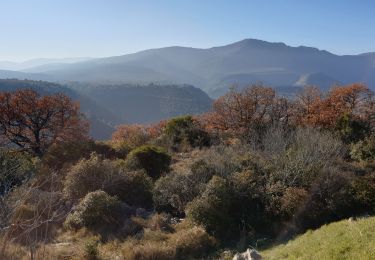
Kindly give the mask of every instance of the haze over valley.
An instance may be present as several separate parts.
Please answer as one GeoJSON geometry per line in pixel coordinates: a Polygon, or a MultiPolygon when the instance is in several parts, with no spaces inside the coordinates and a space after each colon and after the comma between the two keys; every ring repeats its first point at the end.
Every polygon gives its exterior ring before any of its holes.
{"type": "Polygon", "coordinates": [[[203,49],[183,47],[168,47],[148,50],[114,57],[98,58],[40,59],[18,63],[0,62],[0,79],[23,79],[52,82],[56,83],[56,91],[64,86],[72,98],[81,101],[83,111],[88,115],[93,125],[97,126],[93,136],[100,139],[108,138],[116,125],[123,123],[152,123],[178,115],[203,113],[210,110],[212,101],[207,95],[213,98],[223,95],[233,86],[239,89],[258,83],[273,87],[282,95],[293,96],[306,86],[317,86],[326,91],[333,86],[358,82],[371,86],[375,86],[375,53],[370,53],[355,55],[337,55],[311,47],[291,47],[281,43],[273,43],[252,39],[246,39],[228,45],[203,49]],[[135,115],[132,111],[138,111],[135,115]]]}
{"type": "Polygon", "coordinates": [[[0,78],[25,78],[37,80],[46,80],[63,84],[76,81],[92,83],[131,84],[188,84],[200,88],[212,97],[217,97],[225,93],[231,86],[236,85],[240,87],[259,82],[276,88],[281,87],[290,89],[312,85],[318,86],[326,90],[334,85],[361,82],[370,86],[375,84],[375,53],[369,53],[354,55],[338,55],[311,47],[291,47],[281,43],[274,43],[253,39],[246,39],[228,45],[203,49],[183,47],[168,47],[148,50],[126,55],[75,62],[63,63],[47,61],[43,64],[11,72],[12,66],[0,66],[4,70],[0,71],[0,78]]]}

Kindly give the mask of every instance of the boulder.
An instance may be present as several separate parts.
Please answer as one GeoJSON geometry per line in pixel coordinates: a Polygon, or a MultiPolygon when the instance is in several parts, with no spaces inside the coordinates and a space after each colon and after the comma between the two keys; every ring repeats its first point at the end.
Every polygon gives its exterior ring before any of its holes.
{"type": "Polygon", "coordinates": [[[248,250],[242,253],[237,253],[233,258],[233,260],[258,260],[262,259],[262,257],[256,250],[250,249],[246,249],[248,250]]]}

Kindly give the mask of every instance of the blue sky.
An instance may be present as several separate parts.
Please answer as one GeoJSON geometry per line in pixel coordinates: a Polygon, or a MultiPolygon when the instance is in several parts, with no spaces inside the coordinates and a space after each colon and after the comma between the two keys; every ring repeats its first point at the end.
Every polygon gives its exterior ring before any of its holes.
{"type": "Polygon", "coordinates": [[[0,60],[20,61],[35,58],[90,57],[101,57],[126,54],[145,49],[176,45],[205,48],[222,45],[248,38],[253,38],[286,43],[293,46],[305,45],[327,50],[337,54],[354,54],[375,51],[375,1],[369,0],[229,0],[135,0],[131,1],[123,0],[0,0],[0,60]]]}

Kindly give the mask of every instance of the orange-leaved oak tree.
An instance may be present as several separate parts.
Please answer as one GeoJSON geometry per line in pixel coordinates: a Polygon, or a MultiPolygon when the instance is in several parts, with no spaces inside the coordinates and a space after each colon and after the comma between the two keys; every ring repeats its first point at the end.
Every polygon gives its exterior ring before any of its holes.
{"type": "Polygon", "coordinates": [[[290,103],[284,98],[277,96],[275,90],[258,84],[250,86],[240,91],[233,89],[229,92],[215,101],[213,107],[213,112],[207,115],[208,126],[205,126],[210,129],[216,129],[220,131],[227,131],[239,134],[247,134],[253,130],[268,125],[283,123],[287,123],[290,115],[290,103]]]}
{"type": "Polygon", "coordinates": [[[112,135],[112,140],[116,142],[123,142],[130,146],[132,148],[145,144],[150,138],[150,136],[148,132],[148,128],[146,126],[137,124],[132,124],[128,125],[124,124],[117,127],[115,132],[112,135]]]}
{"type": "Polygon", "coordinates": [[[23,89],[10,92],[0,92],[0,138],[4,145],[9,145],[14,146],[38,156],[42,156],[51,144],[61,142],[80,140],[87,138],[88,130],[88,123],[80,112],[78,103],[73,102],[70,98],[63,94],[59,93],[50,95],[42,96],[32,89],[23,89]]]}
{"type": "Polygon", "coordinates": [[[339,86],[333,87],[325,96],[316,88],[312,87],[308,87],[301,93],[297,97],[297,106],[299,109],[298,113],[299,123],[305,125],[309,125],[327,128],[334,128],[340,118],[346,115],[353,119],[367,121],[369,122],[374,115],[374,104],[373,93],[365,85],[359,84],[354,84],[346,86],[338,87],[339,86]]]}

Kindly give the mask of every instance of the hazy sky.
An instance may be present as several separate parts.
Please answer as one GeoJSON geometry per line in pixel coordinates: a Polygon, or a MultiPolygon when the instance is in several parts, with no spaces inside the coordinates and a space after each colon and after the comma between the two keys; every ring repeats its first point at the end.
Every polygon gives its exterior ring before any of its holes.
{"type": "Polygon", "coordinates": [[[125,54],[145,49],[175,45],[197,47],[209,47],[222,45],[248,38],[253,38],[271,41],[284,42],[293,46],[306,45],[328,50],[338,54],[353,54],[375,51],[375,1],[371,0],[228,0],[113,0],[0,0],[0,60],[19,61],[34,58],[89,57],[100,57],[125,54]]]}

